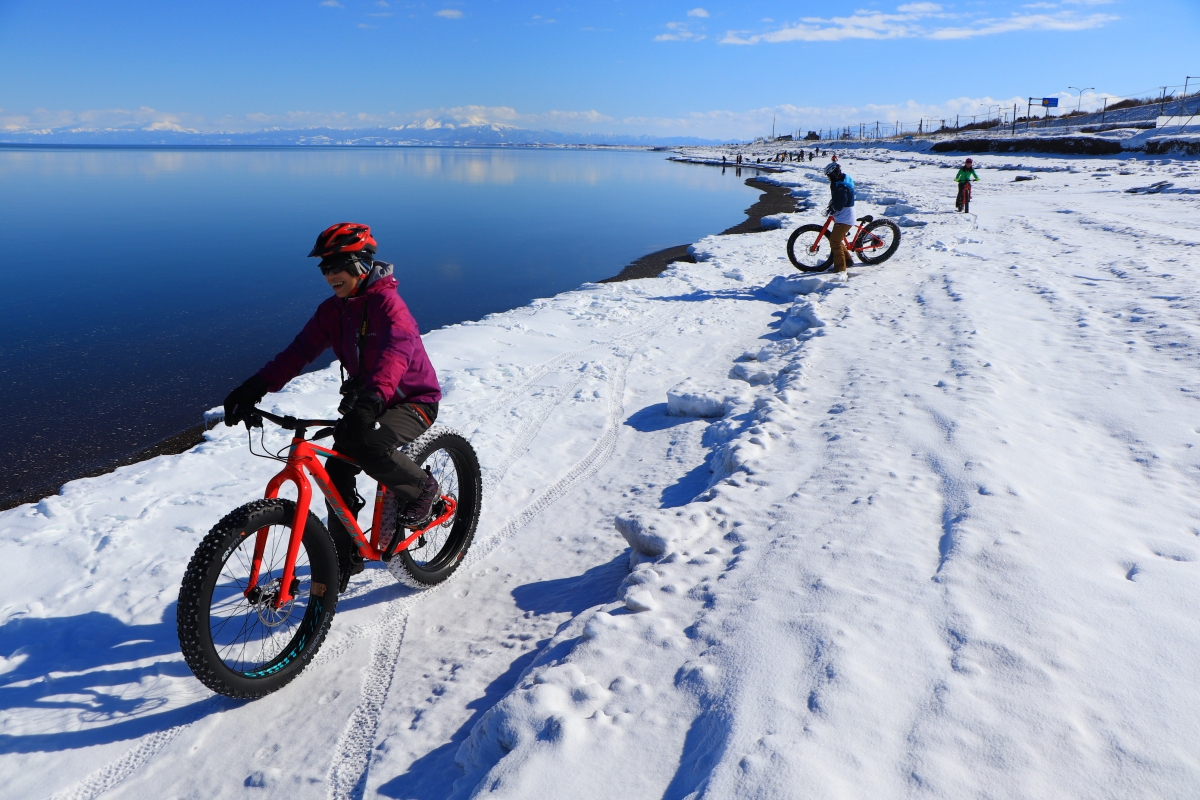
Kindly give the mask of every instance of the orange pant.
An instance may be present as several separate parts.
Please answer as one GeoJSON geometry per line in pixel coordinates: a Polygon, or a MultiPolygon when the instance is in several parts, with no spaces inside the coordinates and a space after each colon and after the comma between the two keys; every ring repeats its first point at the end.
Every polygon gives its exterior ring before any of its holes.
{"type": "Polygon", "coordinates": [[[834,271],[839,272],[845,271],[850,264],[851,257],[845,246],[845,238],[851,226],[846,224],[835,223],[830,234],[832,238],[832,250],[834,262],[834,271]]]}

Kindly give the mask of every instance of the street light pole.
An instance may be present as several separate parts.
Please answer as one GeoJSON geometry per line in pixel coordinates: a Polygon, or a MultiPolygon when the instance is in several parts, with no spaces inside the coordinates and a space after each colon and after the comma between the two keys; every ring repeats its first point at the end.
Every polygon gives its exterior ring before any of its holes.
{"type": "Polygon", "coordinates": [[[1077,104],[1077,114],[1080,110],[1082,93],[1083,91],[1094,90],[1095,87],[1087,87],[1081,90],[1079,87],[1069,86],[1068,89],[1076,89],[1079,93],[1077,104]]]}

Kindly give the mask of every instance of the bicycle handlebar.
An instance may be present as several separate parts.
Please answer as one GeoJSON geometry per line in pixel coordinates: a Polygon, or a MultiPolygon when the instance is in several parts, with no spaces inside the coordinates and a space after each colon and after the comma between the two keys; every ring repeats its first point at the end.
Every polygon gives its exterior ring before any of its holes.
{"type": "Polygon", "coordinates": [[[288,430],[297,431],[316,426],[335,426],[338,420],[299,419],[289,415],[285,416],[276,415],[258,408],[254,407],[251,413],[246,415],[246,421],[250,427],[261,427],[261,418],[266,418],[281,427],[288,430]]]}

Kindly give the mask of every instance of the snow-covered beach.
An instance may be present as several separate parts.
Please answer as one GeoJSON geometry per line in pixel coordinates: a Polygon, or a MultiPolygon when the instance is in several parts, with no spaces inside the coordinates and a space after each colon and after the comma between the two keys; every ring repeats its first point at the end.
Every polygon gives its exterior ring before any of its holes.
{"type": "MultiPolygon", "coordinates": [[[[955,157],[865,149],[842,155],[860,190],[859,212],[906,218],[901,250],[882,267],[855,267],[848,285],[796,273],[783,252],[790,225],[819,220],[816,212],[779,218],[779,231],[707,238],[659,278],[586,286],[523,308],[430,333],[425,342],[447,392],[440,421],[469,435],[484,464],[485,506],[476,542],[456,577],[437,590],[414,594],[374,567],[353,580],[317,660],[284,691],[248,704],[213,697],[186,670],[174,634],[174,602],[184,568],[200,538],[227,511],[258,496],[278,465],[250,456],[244,429],[215,428],[198,448],[67,485],[59,496],[0,513],[0,769],[6,797],[711,797],[1187,797],[1200,793],[1200,630],[1190,613],[1200,599],[1197,256],[1200,239],[1200,177],[1191,158],[985,156],[970,215],[953,212],[955,157]]],[[[325,417],[337,406],[337,369],[302,376],[264,404],[281,412],[325,417]]],[[[769,177],[824,204],[825,182],[815,161],[769,177]]]]}

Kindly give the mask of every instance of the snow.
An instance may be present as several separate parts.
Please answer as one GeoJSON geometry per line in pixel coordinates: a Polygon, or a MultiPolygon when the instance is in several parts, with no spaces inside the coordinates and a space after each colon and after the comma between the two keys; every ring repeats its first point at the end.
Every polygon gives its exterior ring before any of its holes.
{"type": "MultiPolygon", "coordinates": [[[[882,267],[853,266],[848,284],[795,273],[783,252],[789,229],[818,215],[790,215],[777,230],[697,241],[695,264],[678,263],[657,279],[593,285],[425,337],[447,391],[440,421],[466,433],[481,454],[487,498],[476,542],[456,577],[434,591],[412,592],[375,565],[353,580],[321,652],[302,676],[279,693],[248,704],[213,697],[188,673],[174,636],[174,601],[185,566],[200,538],[227,511],[258,496],[278,465],[249,455],[245,431],[215,427],[198,448],[67,485],[60,495],[0,514],[0,769],[7,797],[762,797],[1184,797],[1200,792],[1200,630],[1192,620],[1200,599],[1197,263],[1200,197],[1184,192],[1128,193],[1165,180],[1178,190],[1200,190],[1192,159],[982,157],[970,215],[953,212],[955,158],[880,149],[841,156],[860,188],[860,213],[884,214],[880,203],[910,205],[926,226],[905,228],[899,252],[882,267]],[[1037,182],[1011,182],[1010,171],[1038,172],[1037,182]]],[[[335,369],[300,377],[265,402],[280,413],[331,415],[338,401],[335,369]]],[[[770,176],[820,193],[816,161],[770,176]]],[[[287,442],[278,430],[265,431],[268,448],[287,442]]]]}

